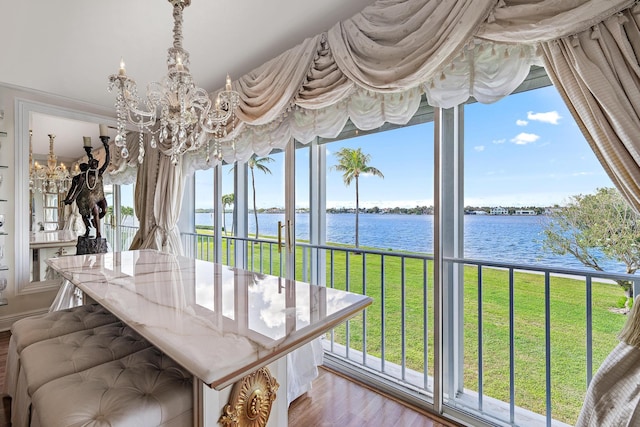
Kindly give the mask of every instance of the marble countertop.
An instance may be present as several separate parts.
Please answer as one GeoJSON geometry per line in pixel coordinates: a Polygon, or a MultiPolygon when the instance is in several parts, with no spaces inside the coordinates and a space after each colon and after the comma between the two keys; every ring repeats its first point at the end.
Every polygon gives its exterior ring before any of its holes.
{"type": "Polygon", "coordinates": [[[39,231],[30,233],[30,248],[38,249],[39,248],[54,247],[76,245],[78,235],[70,230],[57,230],[55,231],[39,231]]]}
{"type": "Polygon", "coordinates": [[[50,266],[126,323],[205,383],[219,390],[235,382],[255,370],[272,362],[354,316],[373,302],[370,297],[253,272],[150,250],[59,257],[45,260],[50,266]]]}

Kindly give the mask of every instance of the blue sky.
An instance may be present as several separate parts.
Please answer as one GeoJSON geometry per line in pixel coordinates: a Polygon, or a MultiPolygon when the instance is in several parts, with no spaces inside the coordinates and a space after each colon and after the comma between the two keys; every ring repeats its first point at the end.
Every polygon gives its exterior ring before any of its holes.
{"type": "MultiPolygon", "coordinates": [[[[547,206],[564,203],[570,195],[593,193],[598,187],[611,187],[612,183],[600,165],[554,87],[547,87],[507,97],[493,104],[473,104],[465,106],[465,205],[480,206],[547,206]]],[[[370,165],[379,169],[385,177],[365,176],[360,178],[360,204],[364,207],[408,207],[433,204],[433,123],[426,124],[368,135],[327,145],[327,161],[329,168],[337,163],[335,154],[341,147],[360,148],[371,157],[370,165]]],[[[268,163],[272,175],[256,172],[257,207],[284,207],[283,188],[283,154],[273,154],[274,163],[268,163]]],[[[329,169],[327,176],[327,207],[355,207],[355,186],[346,187],[339,172],[329,169]]],[[[308,207],[308,149],[298,149],[297,154],[296,207],[308,207]]],[[[197,195],[196,208],[212,208],[212,171],[203,171],[196,174],[197,195]]],[[[223,193],[231,193],[233,181],[227,165],[223,173],[223,193]]]]}

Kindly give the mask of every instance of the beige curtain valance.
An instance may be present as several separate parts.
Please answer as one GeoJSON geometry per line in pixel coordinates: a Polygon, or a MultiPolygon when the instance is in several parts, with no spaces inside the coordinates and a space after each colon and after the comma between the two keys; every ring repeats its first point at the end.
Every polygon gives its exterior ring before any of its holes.
{"type": "MultiPolygon", "coordinates": [[[[539,43],[576,34],[633,5],[633,0],[378,0],[350,19],[338,23],[326,32],[310,38],[233,82],[234,89],[241,94],[241,102],[236,122],[228,127],[228,134],[223,156],[225,162],[246,161],[252,154],[265,155],[275,148],[283,148],[292,137],[305,144],[318,136],[328,138],[337,136],[349,118],[359,129],[370,130],[388,123],[405,125],[416,112],[423,94],[431,106],[449,108],[464,102],[471,97],[482,103],[494,102],[513,92],[526,77],[532,65],[543,65],[540,55],[539,43]]],[[[185,173],[212,167],[217,160],[202,151],[185,155],[183,167],[185,173]]],[[[132,180],[135,157],[132,153],[128,161],[115,159],[116,171],[111,178],[114,183],[132,180]]],[[[131,153],[138,149],[131,144],[131,153]]]]}
{"type": "MultiPolygon", "coordinates": [[[[237,122],[229,128],[229,140],[235,140],[223,153],[225,162],[245,161],[254,153],[265,155],[275,148],[283,148],[292,137],[305,144],[318,136],[329,138],[337,136],[349,118],[360,129],[374,129],[386,123],[406,124],[416,112],[423,92],[432,106],[447,108],[463,103],[470,97],[484,103],[494,102],[511,93],[526,77],[532,65],[542,65],[538,42],[565,36],[576,30],[587,28],[633,4],[633,0],[511,0],[464,0],[452,1],[430,0],[381,0],[374,3],[350,19],[340,22],[325,33],[309,39],[234,82],[233,87],[240,92],[242,100],[237,122]]],[[[185,172],[212,167],[214,160],[207,162],[204,153],[192,153],[185,158],[185,172]]]]}
{"type": "MultiPolygon", "coordinates": [[[[634,0],[378,0],[350,19],[338,23],[325,33],[311,37],[232,83],[241,96],[238,120],[228,128],[228,144],[224,145],[223,157],[226,162],[245,161],[253,154],[266,155],[276,148],[283,149],[292,138],[306,144],[316,137],[336,138],[349,118],[359,129],[370,130],[388,123],[405,125],[416,112],[424,93],[430,105],[447,108],[463,103],[470,97],[484,103],[494,102],[511,93],[527,76],[532,64],[542,64],[540,44],[553,40],[576,36],[576,31],[585,31],[634,4],[634,0]]],[[[212,167],[218,160],[203,151],[184,155],[180,176],[158,176],[157,191],[168,191],[178,187],[185,174],[212,167]]],[[[115,172],[109,177],[113,183],[132,182],[137,148],[131,137],[130,159],[114,159],[115,172]]],[[[167,243],[176,214],[155,212],[163,219],[161,245],[167,243]]],[[[155,165],[148,168],[148,173],[157,175],[158,160],[155,165]]]]}

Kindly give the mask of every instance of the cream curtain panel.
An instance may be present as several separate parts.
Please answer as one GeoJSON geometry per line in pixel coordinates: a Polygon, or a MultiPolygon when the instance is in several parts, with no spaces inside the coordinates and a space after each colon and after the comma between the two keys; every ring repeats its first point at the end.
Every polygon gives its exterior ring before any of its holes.
{"type": "MultiPolygon", "coordinates": [[[[137,175],[135,181],[134,206],[134,211],[139,223],[139,227],[133,239],[129,249],[133,250],[142,248],[144,242],[149,234],[151,229],[155,228],[156,219],[153,213],[154,200],[158,178],[158,169],[157,167],[160,153],[156,150],[147,152],[145,158],[145,162],[137,168],[137,175]]],[[[131,133],[127,135],[127,146],[137,150],[139,137],[139,133],[131,133]]],[[[137,159],[137,151],[135,156],[130,156],[137,159]]]]}
{"type": "Polygon", "coordinates": [[[542,44],[547,72],[560,92],[591,147],[614,183],[632,205],[640,212],[640,145],[637,140],[640,135],[640,48],[639,7],[635,6],[605,20],[589,29],[562,39],[542,44]]]}
{"type": "MultiPolygon", "coordinates": [[[[139,133],[132,132],[127,135],[127,145],[130,150],[130,155],[127,159],[123,159],[112,145],[112,151],[118,153],[111,165],[113,169],[109,175],[109,183],[124,184],[135,182],[134,210],[139,222],[139,227],[129,249],[156,249],[181,256],[183,252],[179,231],[176,225],[180,214],[184,185],[184,177],[180,163],[174,166],[168,157],[160,154],[158,150],[146,150],[144,163],[136,167],[139,143],[139,133]]],[[[148,135],[143,135],[143,143],[148,148],[150,139],[148,135]]]]}

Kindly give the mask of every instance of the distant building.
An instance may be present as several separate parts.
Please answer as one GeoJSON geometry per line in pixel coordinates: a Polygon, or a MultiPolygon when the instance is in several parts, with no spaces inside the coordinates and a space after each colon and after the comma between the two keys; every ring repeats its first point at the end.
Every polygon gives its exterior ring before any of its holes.
{"type": "Polygon", "coordinates": [[[482,210],[465,210],[464,213],[466,215],[485,215],[488,213],[482,210]]]}
{"type": "Polygon", "coordinates": [[[515,215],[523,215],[530,216],[537,215],[536,211],[531,209],[520,209],[515,211],[515,215]]]}
{"type": "Polygon", "coordinates": [[[501,207],[495,207],[491,209],[490,214],[491,215],[508,215],[509,213],[508,209],[501,207]]]}

